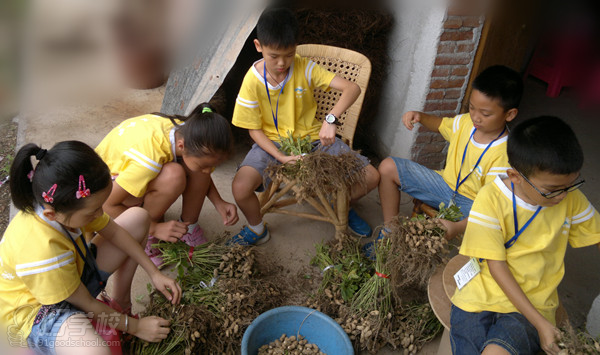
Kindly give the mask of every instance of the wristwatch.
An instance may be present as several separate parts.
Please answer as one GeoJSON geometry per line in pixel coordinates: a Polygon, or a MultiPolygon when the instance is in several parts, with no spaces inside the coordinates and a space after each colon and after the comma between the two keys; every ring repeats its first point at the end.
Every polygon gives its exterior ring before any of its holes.
{"type": "Polygon", "coordinates": [[[325,120],[327,123],[332,124],[339,125],[341,124],[337,117],[334,115],[330,113],[326,115],[325,120]]]}

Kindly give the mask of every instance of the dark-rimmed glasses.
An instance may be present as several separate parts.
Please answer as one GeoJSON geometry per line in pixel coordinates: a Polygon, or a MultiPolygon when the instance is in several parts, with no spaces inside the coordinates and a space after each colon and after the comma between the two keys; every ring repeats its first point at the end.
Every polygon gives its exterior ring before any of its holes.
{"type": "Polygon", "coordinates": [[[583,179],[570,186],[563,189],[562,189],[551,191],[547,193],[542,192],[525,176],[521,173],[522,172],[517,171],[525,180],[528,184],[532,186],[539,194],[545,198],[550,199],[551,199],[560,195],[563,193],[567,192],[571,192],[576,190],[580,188],[585,182],[585,180],[583,179]]]}

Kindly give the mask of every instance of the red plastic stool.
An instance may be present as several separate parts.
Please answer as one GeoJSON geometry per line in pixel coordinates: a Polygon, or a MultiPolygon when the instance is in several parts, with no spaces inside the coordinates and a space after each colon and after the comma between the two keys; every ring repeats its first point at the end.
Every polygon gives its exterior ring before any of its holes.
{"type": "MultiPolygon", "coordinates": [[[[110,328],[106,323],[107,322],[98,323],[92,320],[91,322],[95,329],[98,334],[106,341],[109,346],[112,355],[122,355],[121,338],[122,332],[118,330],[110,328]]],[[[98,301],[106,304],[112,308],[117,312],[120,308],[117,304],[106,299],[98,299],[98,301]]]]}
{"type": "Polygon", "coordinates": [[[552,34],[546,35],[540,42],[536,48],[525,74],[525,78],[531,75],[546,82],[548,86],[546,93],[547,97],[557,97],[560,93],[563,87],[577,86],[586,70],[587,65],[584,61],[591,48],[588,35],[584,32],[575,32],[552,34]]]}

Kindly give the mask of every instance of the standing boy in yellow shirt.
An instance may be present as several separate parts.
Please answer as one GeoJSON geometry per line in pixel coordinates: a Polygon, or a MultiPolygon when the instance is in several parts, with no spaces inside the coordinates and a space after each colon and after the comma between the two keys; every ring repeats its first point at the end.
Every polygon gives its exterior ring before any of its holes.
{"type": "Polygon", "coordinates": [[[564,275],[564,258],[568,242],[573,247],[583,247],[596,244],[600,249],[600,215],[578,189],[584,182],[580,175],[583,159],[583,153],[574,133],[569,126],[558,118],[545,116],[524,121],[511,131],[507,144],[508,159],[511,166],[506,175],[499,176],[491,183],[484,186],[478,194],[471,210],[460,253],[474,258],[480,269],[463,287],[457,290],[452,298],[451,328],[450,335],[454,354],[535,354],[541,350],[551,354],[558,354],[555,313],[559,303],[557,288],[564,275]]]}

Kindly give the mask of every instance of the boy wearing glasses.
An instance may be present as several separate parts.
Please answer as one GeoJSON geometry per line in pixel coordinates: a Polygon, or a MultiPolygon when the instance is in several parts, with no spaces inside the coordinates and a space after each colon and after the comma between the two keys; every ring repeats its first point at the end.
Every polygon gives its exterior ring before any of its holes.
{"type": "Polygon", "coordinates": [[[460,285],[452,298],[451,326],[450,337],[454,354],[535,354],[541,350],[549,354],[558,354],[555,314],[558,304],[557,288],[564,274],[564,258],[568,242],[573,247],[583,247],[595,244],[600,248],[600,216],[578,188],[584,183],[579,173],[583,163],[583,153],[574,133],[568,125],[558,118],[543,116],[522,122],[510,132],[507,144],[507,152],[511,169],[480,190],[472,207],[460,253],[470,257],[474,272],[470,274],[458,272],[458,277],[467,282],[460,285]]]}

